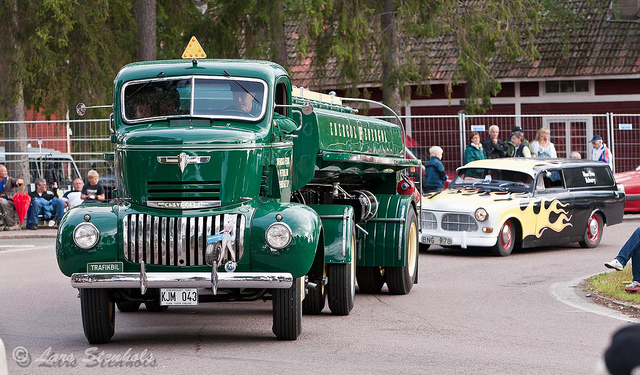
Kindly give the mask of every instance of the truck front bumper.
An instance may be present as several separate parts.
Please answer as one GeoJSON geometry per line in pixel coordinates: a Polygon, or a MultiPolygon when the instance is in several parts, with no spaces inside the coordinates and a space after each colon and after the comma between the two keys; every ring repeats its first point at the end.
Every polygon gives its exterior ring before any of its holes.
{"type": "Polygon", "coordinates": [[[75,288],[140,288],[143,295],[148,288],[211,288],[216,293],[218,288],[286,289],[293,285],[293,276],[289,273],[259,273],[237,272],[232,273],[204,272],[148,272],[117,273],[75,273],[71,275],[71,285],[75,288]]]}

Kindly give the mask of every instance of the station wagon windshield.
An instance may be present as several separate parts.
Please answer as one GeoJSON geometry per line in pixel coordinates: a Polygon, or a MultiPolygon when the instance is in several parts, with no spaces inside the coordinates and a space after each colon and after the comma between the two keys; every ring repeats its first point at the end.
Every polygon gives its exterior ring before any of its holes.
{"type": "Polygon", "coordinates": [[[522,192],[531,190],[533,178],[529,175],[525,173],[514,171],[497,169],[470,168],[458,170],[458,174],[452,182],[449,188],[456,188],[500,190],[505,190],[522,192]]]}
{"type": "Polygon", "coordinates": [[[176,77],[164,79],[133,81],[125,84],[122,91],[122,101],[123,117],[127,123],[136,123],[163,120],[168,118],[191,117],[257,122],[264,116],[266,109],[265,100],[267,93],[267,86],[262,80],[227,76],[218,78],[198,77],[176,77]]]}

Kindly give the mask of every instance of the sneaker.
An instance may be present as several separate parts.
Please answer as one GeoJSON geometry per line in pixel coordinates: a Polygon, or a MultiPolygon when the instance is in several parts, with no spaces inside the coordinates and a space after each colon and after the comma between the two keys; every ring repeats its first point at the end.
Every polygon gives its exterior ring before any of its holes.
{"type": "Polygon", "coordinates": [[[625,289],[629,289],[640,288],[640,282],[636,281],[633,281],[633,282],[625,286],[625,289]]]}
{"type": "Polygon", "coordinates": [[[618,271],[622,271],[624,268],[624,267],[617,259],[613,259],[612,261],[604,263],[604,265],[608,268],[614,269],[618,271]]]}
{"type": "Polygon", "coordinates": [[[35,223],[31,223],[29,227],[30,230],[37,230],[38,228],[37,224],[35,223]]]}
{"type": "Polygon", "coordinates": [[[20,226],[21,225],[15,225],[10,227],[6,227],[5,226],[4,231],[17,231],[21,229],[20,226]]]}

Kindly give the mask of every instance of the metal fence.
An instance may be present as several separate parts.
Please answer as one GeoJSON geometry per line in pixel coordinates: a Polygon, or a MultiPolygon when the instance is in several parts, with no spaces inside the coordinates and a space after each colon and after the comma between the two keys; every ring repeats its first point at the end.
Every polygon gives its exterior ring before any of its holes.
{"type": "MultiPolygon", "coordinates": [[[[551,130],[551,140],[555,145],[559,157],[566,157],[573,151],[579,152],[584,159],[590,157],[591,151],[590,138],[596,134],[600,134],[614,155],[614,171],[619,172],[635,169],[640,163],[640,114],[607,114],[578,114],[574,115],[560,114],[536,115],[485,115],[413,116],[403,118],[408,135],[415,141],[414,148],[422,159],[428,159],[428,148],[436,144],[444,149],[443,162],[447,171],[453,171],[463,163],[464,150],[468,143],[468,134],[472,131],[479,131],[483,140],[488,136],[488,127],[495,124],[501,129],[500,139],[508,139],[515,125],[522,126],[526,139],[533,141],[539,128],[545,127],[551,130]]],[[[80,176],[84,179],[89,169],[96,169],[101,175],[109,175],[113,173],[110,163],[103,161],[103,153],[113,152],[113,145],[110,140],[111,131],[109,119],[87,120],[26,121],[28,132],[28,138],[19,140],[5,139],[4,127],[17,122],[0,121],[0,146],[5,146],[11,142],[27,142],[30,146],[28,153],[32,155],[39,153],[44,156],[51,155],[54,150],[71,156],[77,165],[80,176]]]]}

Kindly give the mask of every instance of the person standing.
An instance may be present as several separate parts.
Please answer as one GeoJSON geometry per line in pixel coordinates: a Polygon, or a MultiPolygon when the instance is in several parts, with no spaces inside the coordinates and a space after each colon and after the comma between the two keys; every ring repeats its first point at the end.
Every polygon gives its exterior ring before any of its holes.
{"type": "Polygon", "coordinates": [[[612,155],[610,151],[607,146],[603,142],[603,138],[599,135],[594,135],[591,141],[593,149],[591,155],[591,160],[605,162],[613,169],[612,160],[612,155]]]}
{"type": "Polygon", "coordinates": [[[487,158],[483,147],[480,141],[480,137],[479,133],[474,131],[470,133],[470,144],[466,147],[464,155],[464,164],[468,163],[475,160],[483,160],[487,158]]]}
{"type": "Polygon", "coordinates": [[[538,131],[535,140],[531,144],[531,150],[532,156],[542,158],[557,158],[557,153],[554,144],[550,140],[550,129],[542,127],[538,131]]]}
{"type": "Polygon", "coordinates": [[[429,149],[430,159],[425,165],[425,171],[426,179],[425,192],[434,192],[444,190],[444,182],[447,178],[444,166],[441,161],[443,154],[443,149],[438,146],[433,146],[429,149]]]}
{"type": "MultiPolygon", "coordinates": [[[[520,132],[522,135],[522,143],[529,149],[529,153],[531,153],[531,146],[529,142],[524,136],[524,132],[521,126],[517,125],[513,128],[511,135],[515,134],[516,132],[520,132]]],[[[511,139],[505,143],[507,143],[507,157],[514,157],[516,148],[511,139]]]]}
{"type": "Polygon", "coordinates": [[[527,157],[527,158],[531,157],[531,153],[528,147],[524,144],[523,140],[524,138],[522,132],[516,131],[512,136],[511,140],[513,144],[515,149],[513,157],[527,157]]]}
{"type": "Polygon", "coordinates": [[[498,138],[499,134],[499,127],[496,125],[491,125],[488,130],[488,135],[487,139],[483,142],[483,146],[488,159],[502,158],[506,156],[507,150],[507,144],[502,140],[498,138]]]}
{"type": "Polygon", "coordinates": [[[15,188],[24,184],[24,182],[21,178],[17,179],[9,177],[7,169],[3,164],[0,164],[0,230],[12,231],[16,230],[20,230],[19,220],[17,214],[14,203],[12,199],[15,194],[15,188]]]}
{"type": "Polygon", "coordinates": [[[64,201],[57,197],[57,182],[53,182],[52,187],[52,193],[47,192],[47,184],[45,180],[41,178],[37,178],[35,181],[36,190],[29,193],[32,199],[27,221],[27,227],[32,230],[38,230],[38,215],[42,214],[45,220],[52,218],[55,213],[56,216],[56,226],[60,221],[64,214],[64,201]]]}

